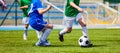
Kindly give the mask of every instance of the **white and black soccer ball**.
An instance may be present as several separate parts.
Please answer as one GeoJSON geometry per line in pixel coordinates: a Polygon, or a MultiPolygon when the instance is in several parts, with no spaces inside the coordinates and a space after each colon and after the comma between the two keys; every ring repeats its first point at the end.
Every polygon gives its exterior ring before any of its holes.
{"type": "Polygon", "coordinates": [[[78,44],[82,47],[86,47],[91,45],[88,37],[86,36],[81,36],[78,41],[78,44]]]}

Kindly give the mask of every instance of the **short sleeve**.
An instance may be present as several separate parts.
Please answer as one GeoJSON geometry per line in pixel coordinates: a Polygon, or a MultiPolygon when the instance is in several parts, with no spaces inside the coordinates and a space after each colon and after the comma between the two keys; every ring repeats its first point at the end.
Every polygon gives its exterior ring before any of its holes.
{"type": "Polygon", "coordinates": [[[42,9],[43,8],[42,3],[40,0],[37,1],[39,2],[36,2],[37,7],[37,11],[39,9],[42,9]]]}
{"type": "Polygon", "coordinates": [[[30,5],[31,1],[29,0],[27,1],[27,5],[30,5]]]}
{"type": "Polygon", "coordinates": [[[40,0],[32,0],[29,10],[29,13],[31,13],[37,10],[42,9],[43,9],[43,8],[42,4],[40,0]]]}
{"type": "Polygon", "coordinates": [[[69,0],[69,2],[74,2],[74,0],[69,0]]]}

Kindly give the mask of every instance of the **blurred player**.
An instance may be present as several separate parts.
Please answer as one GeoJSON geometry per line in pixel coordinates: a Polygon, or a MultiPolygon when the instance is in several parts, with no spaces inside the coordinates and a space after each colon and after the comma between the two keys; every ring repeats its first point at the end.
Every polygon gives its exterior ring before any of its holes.
{"type": "Polygon", "coordinates": [[[29,14],[30,18],[30,26],[34,29],[40,31],[42,31],[42,35],[36,44],[36,46],[49,46],[50,44],[47,40],[47,38],[51,31],[53,27],[53,24],[50,24],[44,21],[43,18],[43,14],[49,10],[50,8],[51,10],[51,6],[49,4],[44,10],[43,8],[41,0],[32,0],[32,2],[30,8],[29,14]]]}
{"type": "MultiPolygon", "coordinates": [[[[24,16],[22,21],[23,23],[24,24],[25,24],[24,32],[23,37],[24,40],[27,40],[28,32],[29,22],[28,9],[29,6],[31,2],[31,0],[20,0],[20,9],[23,10],[23,16],[24,16]]],[[[39,31],[36,30],[36,32],[39,39],[40,36],[39,31]]]]}
{"type": "Polygon", "coordinates": [[[0,0],[1,5],[2,3],[2,8],[5,9],[7,9],[7,6],[4,0],[0,0]]]}
{"type": "Polygon", "coordinates": [[[59,32],[59,39],[62,43],[64,40],[63,35],[67,34],[65,33],[70,33],[72,30],[72,26],[74,21],[79,21],[77,22],[81,25],[82,29],[82,32],[83,36],[88,36],[88,34],[85,21],[82,15],[82,13],[85,11],[83,9],[79,7],[80,0],[67,0],[67,3],[65,9],[65,14],[64,23],[66,28],[65,28],[59,32]]]}

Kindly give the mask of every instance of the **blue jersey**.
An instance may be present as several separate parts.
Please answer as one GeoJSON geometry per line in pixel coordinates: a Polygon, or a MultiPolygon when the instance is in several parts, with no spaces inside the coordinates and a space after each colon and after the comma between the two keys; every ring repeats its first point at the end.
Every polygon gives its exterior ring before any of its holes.
{"type": "Polygon", "coordinates": [[[34,12],[35,11],[39,9],[42,9],[43,8],[42,4],[40,0],[32,0],[29,12],[29,14],[34,12]]]}
{"type": "Polygon", "coordinates": [[[30,21],[29,22],[30,26],[35,29],[39,31],[40,31],[46,26],[44,25],[48,23],[43,20],[43,15],[38,13],[38,10],[43,8],[42,4],[40,0],[32,0],[29,10],[30,21]]]}

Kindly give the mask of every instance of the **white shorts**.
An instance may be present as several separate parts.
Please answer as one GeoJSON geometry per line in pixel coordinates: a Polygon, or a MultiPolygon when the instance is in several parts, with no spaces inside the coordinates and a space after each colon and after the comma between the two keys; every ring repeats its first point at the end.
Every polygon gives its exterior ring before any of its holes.
{"type": "Polygon", "coordinates": [[[74,21],[77,21],[83,17],[82,14],[83,13],[79,13],[76,17],[69,17],[65,16],[63,22],[63,24],[66,26],[64,27],[71,28],[72,28],[74,21]]]}
{"type": "Polygon", "coordinates": [[[29,24],[29,17],[25,17],[22,19],[22,23],[25,24],[29,24]]]}

